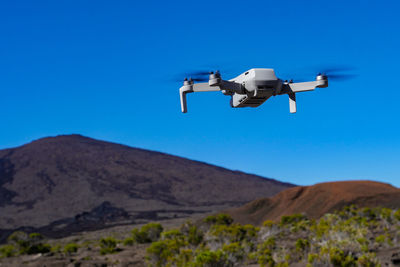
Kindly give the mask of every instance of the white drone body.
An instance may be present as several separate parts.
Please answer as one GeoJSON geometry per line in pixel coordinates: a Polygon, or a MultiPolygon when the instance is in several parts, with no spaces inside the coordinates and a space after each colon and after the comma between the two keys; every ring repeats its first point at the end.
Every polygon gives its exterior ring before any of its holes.
{"type": "Polygon", "coordinates": [[[185,80],[183,85],[180,89],[181,108],[183,113],[187,113],[187,105],[186,94],[194,92],[221,91],[223,94],[231,96],[230,106],[236,108],[243,107],[258,107],[272,96],[288,94],[289,98],[289,105],[291,114],[296,112],[296,93],[300,92],[311,91],[318,87],[323,88],[328,86],[328,79],[326,75],[322,74],[318,74],[315,81],[295,83],[291,81],[284,81],[277,78],[273,69],[267,69],[255,68],[249,70],[230,80],[222,80],[219,71],[210,74],[208,83],[195,83],[191,80],[185,80]]]}

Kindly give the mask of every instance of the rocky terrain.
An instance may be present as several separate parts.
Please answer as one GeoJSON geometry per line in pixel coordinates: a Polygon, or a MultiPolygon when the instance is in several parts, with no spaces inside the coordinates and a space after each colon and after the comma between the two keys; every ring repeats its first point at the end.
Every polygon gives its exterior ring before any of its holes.
{"type": "Polygon", "coordinates": [[[0,266],[194,266],[400,266],[400,190],[388,184],[369,181],[352,181],[323,183],[310,186],[295,186],[277,181],[161,153],[100,141],[77,135],[71,135],[41,139],[20,147],[0,151],[0,225],[3,244],[0,245],[0,266]]]}
{"type": "Polygon", "coordinates": [[[291,188],[283,191],[272,197],[261,198],[253,201],[241,207],[232,209],[227,211],[236,221],[244,224],[249,223],[255,225],[260,225],[267,220],[280,220],[281,216],[299,213],[315,219],[319,218],[325,214],[341,209],[346,206],[355,205],[361,207],[385,207],[395,209],[400,208],[400,189],[384,183],[369,181],[344,181],[342,182],[334,182],[322,183],[311,186],[300,186],[291,188]]]}
{"type": "Polygon", "coordinates": [[[28,232],[39,232],[51,237],[62,237],[81,231],[101,229],[118,225],[128,225],[157,220],[186,217],[201,213],[206,213],[240,205],[256,198],[273,195],[293,185],[237,171],[233,171],[208,164],[170,155],[97,140],[78,135],[65,135],[40,139],[16,148],[0,150],[0,241],[4,242],[9,234],[18,229],[28,232]]]}
{"type": "MultiPolygon", "coordinates": [[[[258,226],[237,223],[229,214],[215,214],[204,216],[197,214],[189,220],[182,218],[169,220],[137,226],[121,226],[89,232],[85,232],[59,239],[40,239],[37,234],[13,233],[8,240],[7,244],[0,247],[0,266],[86,266],[186,266],[190,267],[211,266],[282,266],[317,266],[400,266],[400,208],[390,209],[385,204],[391,206],[394,202],[377,204],[381,199],[377,190],[377,199],[370,194],[366,199],[380,207],[347,205],[321,216],[314,213],[311,218],[305,214],[296,213],[289,215],[282,215],[278,220],[267,220],[258,226]]],[[[324,202],[325,197],[330,195],[319,194],[313,201],[324,202]]],[[[384,188],[390,186],[378,183],[357,182],[384,188]]],[[[344,183],[330,183],[330,188],[340,188],[344,183]]],[[[301,204],[301,198],[287,203],[296,206],[301,204]]],[[[276,196],[286,197],[285,191],[276,196]]],[[[357,195],[357,188],[349,186],[355,190],[352,194],[357,195]]],[[[346,192],[351,196],[351,189],[346,192]]]]}

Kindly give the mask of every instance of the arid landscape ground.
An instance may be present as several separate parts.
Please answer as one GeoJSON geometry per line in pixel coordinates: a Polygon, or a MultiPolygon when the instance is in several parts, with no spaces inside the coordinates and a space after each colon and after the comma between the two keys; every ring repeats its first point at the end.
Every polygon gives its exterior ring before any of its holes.
{"type": "Polygon", "coordinates": [[[0,227],[1,231],[0,266],[227,266],[394,266],[400,263],[400,189],[387,184],[369,181],[353,181],[322,183],[311,186],[298,186],[161,153],[100,141],[77,135],[68,135],[41,139],[20,147],[0,151],[0,227]]]}

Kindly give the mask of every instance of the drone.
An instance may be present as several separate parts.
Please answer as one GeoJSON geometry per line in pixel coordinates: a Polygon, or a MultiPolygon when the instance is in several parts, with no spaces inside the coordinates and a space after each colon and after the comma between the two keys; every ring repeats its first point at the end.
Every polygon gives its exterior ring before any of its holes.
{"type": "Polygon", "coordinates": [[[194,83],[197,81],[206,81],[206,79],[192,78],[189,79],[185,78],[182,86],[179,90],[180,95],[181,109],[183,113],[187,113],[187,103],[186,94],[196,92],[220,91],[225,95],[231,96],[230,103],[231,107],[235,108],[248,107],[258,107],[272,96],[281,95],[288,95],[289,99],[289,105],[290,113],[296,113],[296,93],[311,91],[317,88],[324,88],[328,87],[328,76],[323,73],[319,73],[316,77],[314,81],[302,82],[284,81],[276,77],[274,69],[264,68],[253,68],[232,79],[228,80],[222,79],[219,71],[204,73],[197,73],[202,75],[209,74],[208,82],[198,83],[194,83]]]}

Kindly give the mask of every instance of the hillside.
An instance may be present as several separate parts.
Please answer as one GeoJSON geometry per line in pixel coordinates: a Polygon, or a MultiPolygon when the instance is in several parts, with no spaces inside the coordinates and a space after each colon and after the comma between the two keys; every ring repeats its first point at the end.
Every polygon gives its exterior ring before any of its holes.
{"type": "Polygon", "coordinates": [[[302,186],[290,188],[281,192],[274,196],[255,200],[241,207],[229,210],[229,212],[237,222],[257,225],[261,225],[266,220],[278,220],[284,215],[288,215],[298,213],[304,214],[310,218],[318,218],[326,214],[353,204],[362,207],[377,207],[400,208],[400,189],[394,187],[388,184],[369,181],[347,181],[343,182],[331,182],[318,184],[311,186],[302,186]]]}
{"type": "Polygon", "coordinates": [[[393,210],[386,208],[357,208],[352,206],[324,216],[316,220],[312,220],[302,215],[285,216],[278,222],[267,221],[260,227],[234,223],[232,218],[225,214],[211,215],[194,223],[187,220],[173,229],[159,223],[150,223],[118,235],[108,229],[85,233],[60,239],[44,239],[38,234],[14,233],[5,246],[0,244],[0,266],[9,266],[146,266],[243,266],[252,267],[279,266],[284,267],[325,266],[329,267],[356,266],[400,266],[400,210],[393,210]]]}
{"type": "Polygon", "coordinates": [[[293,185],[237,171],[233,171],[208,164],[170,155],[92,139],[78,135],[66,135],[40,139],[17,148],[0,150],[0,240],[13,230],[20,228],[29,231],[40,231],[48,236],[67,235],[73,232],[103,228],[111,225],[139,223],[147,221],[189,216],[194,213],[209,212],[243,204],[253,199],[265,196],[271,196],[293,185]]]}

